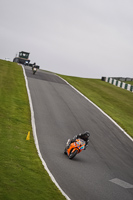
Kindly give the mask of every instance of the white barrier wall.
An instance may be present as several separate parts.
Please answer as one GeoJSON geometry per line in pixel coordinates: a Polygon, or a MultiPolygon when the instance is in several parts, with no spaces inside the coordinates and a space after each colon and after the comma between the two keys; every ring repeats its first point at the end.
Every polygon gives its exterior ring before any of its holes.
{"type": "Polygon", "coordinates": [[[125,83],[110,77],[105,77],[104,81],[105,79],[105,82],[107,82],[114,85],[118,87],[120,87],[129,91],[133,92],[133,85],[129,84],[127,84],[125,83]]]}

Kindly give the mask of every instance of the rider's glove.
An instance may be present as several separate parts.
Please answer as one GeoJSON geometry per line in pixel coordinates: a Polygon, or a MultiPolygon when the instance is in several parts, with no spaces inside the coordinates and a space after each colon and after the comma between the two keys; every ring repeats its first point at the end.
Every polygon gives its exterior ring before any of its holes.
{"type": "Polygon", "coordinates": [[[75,142],[75,139],[73,139],[72,138],[71,143],[75,142]]]}

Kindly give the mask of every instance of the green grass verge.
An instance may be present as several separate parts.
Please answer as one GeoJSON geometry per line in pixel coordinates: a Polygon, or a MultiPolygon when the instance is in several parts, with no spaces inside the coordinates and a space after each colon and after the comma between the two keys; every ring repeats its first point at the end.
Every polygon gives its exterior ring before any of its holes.
{"type": "Polygon", "coordinates": [[[133,137],[133,93],[105,82],[100,80],[101,79],[91,79],[75,77],[61,75],[57,74],[67,81],[82,93],[99,107],[112,118],[132,137],[133,137]]]}
{"type": "Polygon", "coordinates": [[[49,176],[45,170],[39,158],[36,150],[32,133],[30,111],[28,98],[23,75],[22,67],[14,63],[0,60],[0,199],[3,200],[42,200],[47,200],[54,199],[61,200],[65,199],[64,197],[57,188],[51,180],[49,176]],[[31,133],[31,137],[29,141],[26,140],[26,136],[29,130],[31,133]]]}
{"type": "Polygon", "coordinates": [[[125,83],[133,85],[133,81],[124,81],[125,83]]]}

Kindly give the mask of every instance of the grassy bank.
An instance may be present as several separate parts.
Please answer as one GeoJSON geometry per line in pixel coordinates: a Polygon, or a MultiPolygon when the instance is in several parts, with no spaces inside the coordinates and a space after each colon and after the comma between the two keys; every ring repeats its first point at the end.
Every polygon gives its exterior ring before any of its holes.
{"type": "Polygon", "coordinates": [[[133,85],[133,81],[124,81],[125,83],[133,85]]]}
{"type": "Polygon", "coordinates": [[[17,65],[17,64],[1,60],[0,61],[0,199],[3,200],[24,200],[47,200],[54,199],[61,200],[65,199],[60,192],[53,183],[44,169],[39,158],[35,147],[33,138],[32,133],[30,113],[29,103],[22,70],[22,67],[17,65]],[[28,131],[31,131],[31,139],[27,142],[26,137],[28,131]]]}
{"type": "Polygon", "coordinates": [[[99,79],[91,79],[74,77],[59,75],[67,81],[82,93],[98,106],[104,111],[120,125],[132,138],[133,136],[133,93],[130,92],[121,88],[119,88],[108,83],[104,82],[99,79]]]}

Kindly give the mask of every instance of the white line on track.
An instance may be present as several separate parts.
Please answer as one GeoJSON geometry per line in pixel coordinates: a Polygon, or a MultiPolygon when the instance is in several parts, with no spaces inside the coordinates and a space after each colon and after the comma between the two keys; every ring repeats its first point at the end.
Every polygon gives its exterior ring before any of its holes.
{"type": "Polygon", "coordinates": [[[67,195],[61,188],[50,171],[47,166],[47,165],[42,156],[40,150],[37,136],[36,129],[34,114],[33,105],[32,106],[32,101],[29,88],[28,83],[27,77],[23,65],[21,65],[23,69],[23,72],[25,80],[27,90],[29,101],[31,113],[31,120],[33,132],[33,136],[34,136],[35,143],[37,150],[39,156],[45,169],[48,173],[51,179],[57,187],[65,197],[67,200],[71,200],[67,195]]]}
{"type": "Polygon", "coordinates": [[[114,120],[101,109],[89,99],[80,92],[74,87],[66,81],[66,80],[61,77],[59,77],[63,80],[76,91],[87,100],[92,104],[100,111],[114,123],[127,137],[133,142],[133,138],[126,133],[114,120]]]}
{"type": "Polygon", "coordinates": [[[124,181],[117,178],[110,180],[112,182],[124,188],[128,189],[129,188],[133,188],[133,185],[130,184],[124,181]]]}

